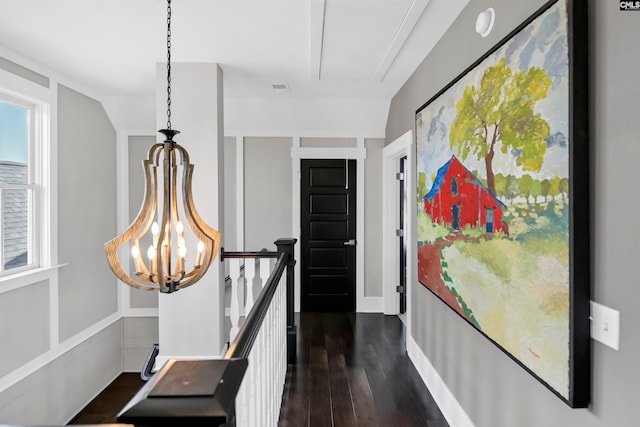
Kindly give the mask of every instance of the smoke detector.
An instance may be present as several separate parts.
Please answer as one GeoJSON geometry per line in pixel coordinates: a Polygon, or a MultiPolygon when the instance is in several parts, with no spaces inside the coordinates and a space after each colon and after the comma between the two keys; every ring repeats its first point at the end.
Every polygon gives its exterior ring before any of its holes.
{"type": "Polygon", "coordinates": [[[478,15],[475,26],[475,31],[483,37],[488,36],[492,29],[495,22],[495,10],[491,7],[482,12],[478,15]]]}

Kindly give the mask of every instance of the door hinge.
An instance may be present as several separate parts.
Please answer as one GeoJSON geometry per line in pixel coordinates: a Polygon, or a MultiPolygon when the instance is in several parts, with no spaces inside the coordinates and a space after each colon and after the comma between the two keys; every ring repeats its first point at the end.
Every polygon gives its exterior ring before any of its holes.
{"type": "Polygon", "coordinates": [[[403,181],[405,179],[404,174],[403,172],[400,172],[396,174],[396,179],[399,181],[403,181]]]}
{"type": "Polygon", "coordinates": [[[405,293],[405,286],[399,285],[400,286],[396,286],[396,292],[399,293],[405,293]]]}
{"type": "Polygon", "coordinates": [[[397,229],[396,232],[396,236],[399,237],[404,237],[404,229],[397,229]]]}

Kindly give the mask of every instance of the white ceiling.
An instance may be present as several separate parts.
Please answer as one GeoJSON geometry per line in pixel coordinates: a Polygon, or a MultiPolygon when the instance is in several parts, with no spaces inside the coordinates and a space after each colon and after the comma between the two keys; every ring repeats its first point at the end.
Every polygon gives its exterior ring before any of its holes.
{"type": "MultiPolygon", "coordinates": [[[[172,62],[218,62],[224,71],[225,97],[260,97],[283,96],[298,97],[389,98],[395,94],[470,0],[172,0],[172,62]],[[272,84],[288,84],[289,93],[273,93],[272,84]]],[[[155,81],[155,63],[166,61],[166,0],[0,0],[0,44],[106,96],[153,96],[155,81]]]]}

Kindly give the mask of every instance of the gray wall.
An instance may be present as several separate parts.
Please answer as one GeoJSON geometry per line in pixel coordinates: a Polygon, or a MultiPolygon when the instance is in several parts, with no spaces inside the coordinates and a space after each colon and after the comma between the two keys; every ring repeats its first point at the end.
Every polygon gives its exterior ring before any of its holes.
{"type": "Polygon", "coordinates": [[[292,138],[259,137],[245,138],[244,147],[244,178],[245,250],[251,251],[266,248],[270,250],[274,249],[273,242],[279,238],[291,236],[292,211],[291,188],[291,154],[292,138]]]}
{"type": "Polygon", "coordinates": [[[49,285],[48,281],[42,281],[4,293],[0,295],[0,311],[4,323],[0,327],[0,361],[0,378],[18,368],[26,362],[46,352],[50,346],[50,331],[49,322],[50,316],[49,285]],[[9,325],[19,325],[30,333],[17,333],[15,328],[9,325]]]}
{"type": "MultiPolygon", "coordinates": [[[[587,409],[571,409],[476,331],[417,282],[414,269],[412,273],[412,334],[420,347],[476,426],[496,427],[559,426],[604,427],[637,425],[636,405],[640,372],[636,366],[640,348],[640,329],[633,326],[640,321],[640,314],[634,309],[640,297],[635,265],[635,255],[639,253],[637,213],[640,209],[635,181],[629,179],[629,171],[637,169],[635,160],[640,154],[640,123],[637,118],[640,89],[637,80],[640,58],[637,41],[640,37],[640,24],[638,13],[618,11],[618,3],[591,0],[590,5],[590,60],[592,192],[592,299],[619,310],[621,314],[620,352],[594,342],[592,353],[592,405],[587,409]]],[[[540,6],[545,1],[477,0],[470,3],[434,49],[393,99],[388,119],[386,141],[391,142],[414,126],[414,113],[420,106],[540,6]],[[496,9],[496,25],[492,34],[484,40],[474,33],[476,14],[490,6],[496,9]]]]}
{"type": "Polygon", "coordinates": [[[141,372],[151,349],[152,345],[159,342],[158,316],[153,317],[124,317],[122,320],[123,330],[122,335],[123,341],[122,345],[123,367],[124,372],[141,372]]]}
{"type": "Polygon", "coordinates": [[[89,326],[117,311],[117,286],[106,261],[104,243],[116,236],[116,186],[115,131],[100,103],[69,88],[58,84],[58,233],[58,253],[60,262],[69,264],[60,270],[59,300],[60,304],[60,336],[63,340],[83,330],[89,326]]]}
{"type": "Polygon", "coordinates": [[[21,280],[6,278],[4,283],[21,282],[16,289],[0,292],[0,362],[0,422],[10,424],[64,424],[122,371],[122,323],[117,318],[117,288],[115,279],[108,269],[104,249],[104,242],[113,237],[116,231],[115,190],[115,131],[99,103],[67,87],[49,83],[50,78],[0,57],[0,68],[51,90],[46,98],[57,105],[58,145],[51,148],[59,162],[50,166],[52,171],[57,171],[57,187],[55,178],[50,188],[52,200],[57,200],[57,224],[53,224],[52,241],[57,243],[58,261],[68,265],[25,275],[21,280]]]}
{"type": "Polygon", "coordinates": [[[232,251],[236,251],[240,250],[239,243],[237,242],[238,236],[237,230],[238,224],[242,219],[237,217],[237,201],[238,197],[242,197],[241,191],[239,191],[236,177],[237,165],[237,147],[236,138],[232,137],[224,137],[224,230],[222,230],[223,247],[227,250],[232,251]]]}
{"type": "Polygon", "coordinates": [[[365,209],[364,213],[365,227],[365,297],[382,297],[382,253],[382,214],[383,210],[382,201],[382,189],[383,185],[382,174],[382,151],[384,144],[384,139],[365,139],[365,146],[367,153],[365,164],[365,209]]]}

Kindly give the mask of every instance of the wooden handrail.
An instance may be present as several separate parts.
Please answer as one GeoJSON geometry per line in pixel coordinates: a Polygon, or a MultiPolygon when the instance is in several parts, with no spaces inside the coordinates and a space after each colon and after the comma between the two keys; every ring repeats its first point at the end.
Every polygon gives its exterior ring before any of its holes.
{"type": "Polygon", "coordinates": [[[236,252],[226,251],[222,248],[219,255],[221,263],[228,258],[278,258],[278,252],[271,252],[264,249],[260,251],[236,252]]]}

